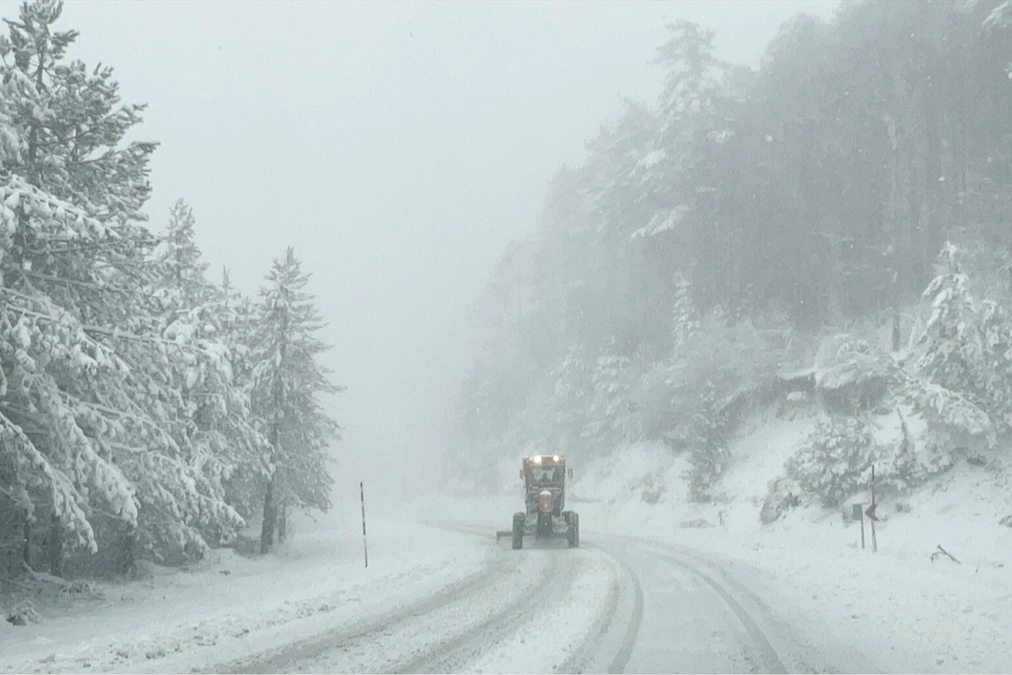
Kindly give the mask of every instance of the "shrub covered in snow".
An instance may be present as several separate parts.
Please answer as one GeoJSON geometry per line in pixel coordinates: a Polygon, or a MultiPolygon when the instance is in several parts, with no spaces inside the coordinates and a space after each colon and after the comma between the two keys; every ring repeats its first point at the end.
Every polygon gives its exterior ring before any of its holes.
{"type": "Polygon", "coordinates": [[[787,477],[795,481],[802,492],[817,496],[825,507],[833,507],[868,484],[874,452],[874,443],[871,430],[865,420],[841,416],[819,421],[816,428],[796,454],[789,459],[785,466],[787,477]]]}
{"type": "Polygon", "coordinates": [[[875,469],[875,485],[879,494],[898,494],[915,487],[952,466],[957,450],[949,437],[939,434],[939,427],[909,405],[902,405],[885,415],[873,416],[834,416],[820,420],[815,429],[785,464],[785,476],[770,485],[761,516],[764,523],[772,522],[787,509],[800,503],[803,498],[816,498],[825,508],[835,508],[852,496],[869,491],[873,465],[875,469]]]}
{"type": "Polygon", "coordinates": [[[32,624],[39,623],[41,618],[31,602],[27,600],[23,600],[12,607],[13,608],[5,613],[5,618],[7,622],[15,626],[25,626],[32,624]]]}
{"type": "Polygon", "coordinates": [[[900,374],[900,368],[891,357],[866,341],[848,334],[838,334],[824,341],[816,355],[814,374],[815,385],[828,410],[842,412],[854,412],[871,409],[881,401],[900,374]]]}

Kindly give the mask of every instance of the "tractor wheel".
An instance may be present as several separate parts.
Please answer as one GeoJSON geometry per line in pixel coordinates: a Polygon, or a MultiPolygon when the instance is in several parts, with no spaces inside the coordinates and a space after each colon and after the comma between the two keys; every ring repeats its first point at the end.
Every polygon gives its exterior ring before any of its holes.
{"type": "Polygon", "coordinates": [[[523,545],[523,538],[525,526],[526,516],[524,513],[519,512],[514,514],[513,518],[512,537],[512,549],[521,549],[523,545]]]}
{"type": "Polygon", "coordinates": [[[579,547],[580,540],[579,527],[579,516],[575,513],[570,513],[569,526],[567,533],[568,537],[568,544],[570,548],[575,548],[579,547]]]}

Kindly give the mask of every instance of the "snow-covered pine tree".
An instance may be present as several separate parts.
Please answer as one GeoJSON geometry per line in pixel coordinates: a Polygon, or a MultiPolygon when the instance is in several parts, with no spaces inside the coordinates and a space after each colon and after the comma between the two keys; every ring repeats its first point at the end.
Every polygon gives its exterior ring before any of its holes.
{"type": "Polygon", "coordinates": [[[983,301],[980,322],[980,330],[984,354],[985,368],[979,387],[980,398],[994,423],[998,433],[1007,433],[1012,430],[1012,318],[1002,306],[992,301],[983,301]]]}
{"type": "MultiPolygon", "coordinates": [[[[240,377],[236,377],[235,367],[249,352],[234,329],[233,301],[228,290],[214,286],[205,277],[206,264],[200,261],[201,253],[194,240],[194,220],[191,209],[181,200],[171,209],[169,224],[149,259],[155,281],[151,291],[152,311],[157,318],[159,335],[177,356],[163,365],[172,380],[178,409],[169,412],[167,421],[182,458],[193,474],[193,481],[206,502],[200,511],[201,517],[188,523],[205,537],[220,537],[230,533],[242,521],[226,498],[226,484],[234,474],[255,475],[262,473],[266,439],[254,427],[249,404],[248,367],[240,367],[240,377]]],[[[190,533],[183,537],[184,546],[188,540],[201,549],[204,543],[190,533]]]]}
{"type": "Polygon", "coordinates": [[[931,302],[931,312],[917,345],[919,353],[916,365],[918,372],[934,383],[958,393],[975,395],[977,381],[984,369],[983,346],[979,330],[977,305],[970,291],[968,278],[960,269],[958,248],[947,242],[939,256],[938,273],[925,290],[922,296],[931,302]]]}
{"type": "MultiPolygon", "coordinates": [[[[5,283],[0,288],[0,426],[4,449],[0,462],[0,521],[11,524],[18,540],[40,516],[51,528],[49,560],[51,572],[60,573],[63,541],[69,535],[70,542],[96,551],[97,544],[90,517],[98,506],[133,527],[138,516],[134,488],[97,440],[101,437],[114,445],[130,422],[128,414],[112,410],[100,394],[123,388],[129,370],[116,354],[91,336],[102,329],[87,325],[21,275],[25,262],[10,254],[16,235],[27,228],[38,243],[50,232],[72,233],[81,246],[101,238],[102,226],[82,212],[13,177],[0,187],[2,230],[0,237],[0,271],[5,283]]],[[[1,573],[14,574],[22,563],[33,565],[30,548],[26,546],[20,559],[5,558],[1,573]]],[[[2,533],[6,550],[11,527],[2,533]]]]}
{"type": "MultiPolygon", "coordinates": [[[[36,475],[40,486],[62,483],[56,471],[62,471],[77,494],[73,498],[39,491],[32,497],[34,505],[52,513],[50,542],[63,540],[63,528],[93,551],[99,542],[118,541],[123,548],[122,562],[129,567],[137,541],[151,549],[203,542],[196,528],[204,523],[238,520],[207,482],[200,465],[179,442],[183,398],[172,373],[181,347],[163,336],[163,316],[153,309],[149,293],[159,272],[146,256],[156,241],[140,222],[146,217],[139,211],[149,194],[148,162],[154,143],[123,143],[124,136],[140,119],[141,107],[120,104],[111,68],[86,69],[82,62],[64,63],[66,49],[77,33],[52,31],[63,4],[42,0],[24,4],[18,21],[9,22],[9,37],[0,40],[3,118],[7,121],[3,181],[7,228],[1,265],[8,323],[25,325],[31,332],[31,351],[11,344],[3,366],[10,383],[30,377],[33,385],[9,388],[5,400],[12,428],[32,428],[31,447],[49,463],[31,462],[20,473],[36,475]],[[95,536],[98,522],[107,535],[95,536]],[[67,505],[76,500],[77,512],[67,505]]],[[[55,547],[50,560],[59,561],[61,546],[55,547]]]]}
{"type": "MultiPolygon", "coordinates": [[[[834,507],[857,492],[866,489],[870,479],[871,466],[879,454],[868,420],[858,417],[834,416],[820,421],[799,450],[785,464],[785,471],[788,478],[796,483],[800,490],[819,498],[824,507],[834,507]]],[[[881,485],[883,476],[879,476],[881,485]]]]}
{"type": "Polygon", "coordinates": [[[692,297],[691,282],[679,274],[676,283],[672,327],[672,332],[674,353],[677,357],[683,348],[701,327],[701,320],[692,297]]]}
{"type": "Polygon", "coordinates": [[[594,395],[593,378],[593,370],[583,344],[570,345],[562,362],[551,374],[550,379],[554,383],[552,400],[553,420],[549,441],[551,447],[567,452],[578,447],[581,436],[589,420],[589,409],[594,395]]]}
{"type": "Polygon", "coordinates": [[[690,21],[679,20],[668,25],[669,38],[658,50],[657,62],[665,68],[665,84],[661,95],[658,134],[637,169],[645,194],[656,210],[651,220],[643,230],[643,234],[656,235],[677,228],[694,206],[697,188],[691,181],[695,164],[693,145],[700,136],[706,137],[721,131],[718,127],[716,114],[720,87],[727,65],[715,57],[714,32],[690,21]]]}
{"type": "Polygon", "coordinates": [[[304,290],[309,280],[290,246],[283,259],[275,261],[267,277],[268,285],[261,289],[257,320],[258,340],[253,353],[253,411],[262,424],[270,445],[270,474],[263,497],[262,553],[268,553],[276,535],[283,540],[288,508],[312,508],[326,511],[330,505],[330,491],[333,481],[330,471],[331,445],[340,438],[338,424],[323,408],[319,395],[341,392],[344,388],[332,382],[329,370],[317,361],[317,357],[330,348],[315,336],[324,326],[310,294],[304,290]]]}
{"type": "MultiPolygon", "coordinates": [[[[139,143],[117,147],[125,131],[140,118],[132,107],[113,110],[117,100],[109,69],[89,76],[82,63],[63,64],[66,48],[77,35],[75,31],[53,32],[50,25],[60,17],[61,2],[23,3],[18,21],[8,21],[9,36],[0,38],[2,94],[0,98],[0,151],[4,152],[0,180],[4,227],[0,244],[4,323],[3,369],[7,387],[0,397],[6,432],[17,451],[8,456],[8,478],[20,496],[19,505],[0,504],[0,510],[18,514],[27,529],[41,514],[51,527],[50,542],[62,542],[64,535],[93,550],[97,544],[90,519],[96,505],[132,527],[137,515],[133,489],[95,434],[114,444],[125,430],[127,412],[109,407],[107,392],[127,385],[129,370],[107,343],[122,296],[133,289],[121,280],[124,260],[137,263],[134,253],[147,236],[133,221],[148,194],[146,161],[154,145],[139,143]]],[[[50,554],[51,567],[58,572],[62,545],[56,544],[50,554]]],[[[24,547],[24,562],[30,563],[31,546],[24,547]]]]}
{"type": "Polygon", "coordinates": [[[604,352],[597,358],[592,376],[592,394],[587,411],[588,420],[580,435],[590,446],[600,451],[610,451],[617,444],[633,440],[640,436],[639,422],[631,406],[630,395],[632,384],[632,374],[630,370],[630,359],[619,351],[614,337],[605,348],[604,352]]]}
{"type": "Polygon", "coordinates": [[[689,440],[689,460],[690,468],[687,474],[691,501],[706,502],[713,499],[717,482],[728,468],[730,457],[725,422],[722,418],[720,401],[717,397],[717,390],[712,382],[706,381],[702,391],[698,407],[693,417],[692,436],[689,440]]]}
{"type": "MultiPolygon", "coordinates": [[[[22,3],[18,20],[6,20],[10,35],[0,39],[4,80],[13,125],[18,129],[20,152],[5,164],[6,170],[53,195],[76,205],[109,226],[126,228],[146,218],[140,210],[150,194],[148,161],[157,144],[135,141],[119,147],[125,133],[140,121],[144,105],[119,105],[118,83],[112,80],[112,67],[100,66],[90,73],[82,61],[65,62],[66,50],[78,36],[78,31],[53,31],[53,25],[61,16],[63,0],[34,0],[22,3]]],[[[129,238],[121,244],[130,247],[129,238]]]]}
{"type": "Polygon", "coordinates": [[[225,483],[226,501],[236,509],[242,517],[248,521],[261,511],[263,496],[270,473],[270,447],[261,425],[252,408],[254,362],[252,355],[256,341],[255,318],[256,309],[251,299],[233,288],[227,270],[223,270],[221,282],[214,305],[220,328],[220,341],[229,348],[231,377],[230,399],[227,403],[228,418],[224,422],[227,436],[233,448],[233,464],[225,483]]]}

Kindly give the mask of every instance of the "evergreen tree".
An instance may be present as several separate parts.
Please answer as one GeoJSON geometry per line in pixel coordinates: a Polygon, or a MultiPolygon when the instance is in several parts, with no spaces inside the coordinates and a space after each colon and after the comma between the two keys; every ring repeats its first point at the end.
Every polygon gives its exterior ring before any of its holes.
{"type": "MultiPolygon", "coordinates": [[[[148,415],[139,413],[130,366],[115,347],[117,332],[131,334],[142,252],[151,238],[135,221],[149,193],[147,162],[154,144],[134,143],[119,147],[125,132],[139,120],[139,108],[119,104],[109,68],[89,75],[81,62],[63,63],[67,48],[77,36],[76,31],[54,32],[51,26],[59,18],[62,3],[41,0],[22,4],[18,21],[8,21],[9,35],[0,39],[3,134],[2,189],[4,230],[0,244],[4,323],[3,371],[7,385],[0,402],[14,453],[4,458],[3,482],[18,486],[19,504],[12,507],[28,528],[41,514],[50,522],[52,542],[62,542],[65,528],[72,541],[95,550],[94,510],[99,507],[132,528],[139,512],[134,487],[116,459],[144,448],[141,438],[155,431],[148,415]]],[[[58,574],[61,546],[56,543],[49,559],[58,574]]]]}
{"type": "Polygon", "coordinates": [[[558,448],[565,453],[580,447],[579,441],[589,421],[589,409],[594,396],[593,371],[583,345],[572,345],[563,360],[551,375],[551,379],[554,383],[552,402],[553,422],[549,439],[551,448],[558,448]]]}
{"type": "Polygon", "coordinates": [[[588,422],[580,435],[599,451],[604,451],[620,443],[635,439],[638,435],[638,422],[630,401],[631,379],[630,359],[621,353],[614,338],[597,359],[592,377],[592,388],[593,394],[588,407],[588,422]]]}
{"type": "MultiPolygon", "coordinates": [[[[237,367],[248,372],[241,362],[248,353],[234,329],[233,304],[229,289],[214,286],[204,276],[207,265],[200,261],[201,253],[194,240],[194,220],[191,209],[180,200],[171,210],[169,225],[149,258],[155,282],[149,293],[159,335],[170,347],[166,353],[170,360],[162,365],[169,374],[176,408],[168,411],[166,422],[182,458],[193,473],[193,480],[207,500],[195,527],[206,537],[227,535],[250,514],[246,508],[240,514],[226,497],[226,484],[236,473],[246,475],[262,473],[262,460],[267,440],[256,430],[250,407],[248,378],[236,373],[237,367]]],[[[197,547],[202,549],[202,542],[193,540],[197,547]]]]}
{"type": "Polygon", "coordinates": [[[1012,430],[1012,318],[1002,306],[992,301],[984,301],[980,327],[985,367],[977,389],[978,400],[982,401],[999,433],[1007,433],[1012,430]]]}
{"type": "Polygon", "coordinates": [[[339,425],[323,409],[319,395],[341,392],[343,388],[333,383],[326,368],[317,362],[317,357],[329,348],[315,336],[324,326],[313,303],[313,296],[304,291],[310,276],[303,271],[290,246],[283,259],[275,261],[267,277],[268,285],[261,289],[257,314],[258,340],[253,353],[253,412],[261,421],[270,449],[269,475],[263,497],[262,552],[267,553],[277,536],[283,540],[288,508],[312,508],[326,511],[330,505],[330,491],[333,481],[330,472],[331,444],[339,439],[339,425]]]}
{"type": "MultiPolygon", "coordinates": [[[[63,4],[41,0],[22,5],[19,21],[8,21],[9,36],[1,40],[4,137],[3,187],[5,229],[0,264],[7,340],[0,357],[9,386],[1,397],[8,428],[21,449],[7,465],[15,483],[34,486],[16,509],[27,526],[48,514],[51,570],[58,573],[63,538],[91,549],[113,542],[122,549],[121,570],[131,566],[136,549],[161,559],[205,547],[203,532],[235,526],[241,519],[221,498],[222,443],[209,444],[192,417],[199,411],[194,398],[200,387],[222,390],[228,379],[221,350],[201,333],[212,324],[197,319],[206,295],[197,251],[176,247],[169,273],[140,210],[149,195],[148,162],[154,143],[124,142],[125,134],[140,121],[141,106],[120,105],[111,68],[87,69],[82,62],[64,63],[66,50],[78,33],[53,31],[63,4]]],[[[178,244],[191,235],[184,211],[177,212],[178,244]]],[[[206,396],[201,404],[207,410],[215,398],[206,396]]]]}
{"type": "Polygon", "coordinates": [[[221,283],[212,302],[220,328],[220,341],[227,347],[230,360],[231,386],[226,404],[227,417],[220,422],[230,444],[232,461],[225,483],[226,501],[235,508],[244,519],[248,520],[256,516],[262,508],[262,499],[270,473],[270,447],[260,419],[255,416],[253,409],[254,366],[253,353],[257,338],[255,323],[256,308],[251,300],[233,288],[227,270],[223,270],[221,283]]]}
{"type": "Polygon", "coordinates": [[[673,345],[676,356],[686,346],[699,329],[701,325],[699,315],[692,297],[691,283],[679,274],[676,284],[673,318],[673,345]]]}
{"type": "Polygon", "coordinates": [[[969,289],[969,279],[960,267],[958,249],[950,243],[945,246],[939,256],[939,273],[924,291],[924,298],[931,302],[931,313],[919,341],[920,354],[916,364],[919,371],[930,380],[954,392],[975,394],[976,384],[984,369],[984,352],[978,325],[977,305],[969,289]]]}
{"type": "Polygon", "coordinates": [[[692,435],[689,441],[690,452],[689,457],[690,469],[687,476],[690,490],[691,501],[706,502],[712,500],[715,495],[716,483],[728,468],[730,456],[726,435],[725,421],[722,417],[720,401],[717,397],[716,387],[709,380],[704,386],[697,410],[693,416],[692,435]]]}

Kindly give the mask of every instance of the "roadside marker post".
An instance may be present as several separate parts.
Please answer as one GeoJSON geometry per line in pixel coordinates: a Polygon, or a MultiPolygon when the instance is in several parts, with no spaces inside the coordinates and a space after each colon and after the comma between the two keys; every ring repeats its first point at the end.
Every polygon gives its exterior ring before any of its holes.
{"type": "Polygon", "coordinates": [[[854,518],[860,521],[861,539],[861,548],[865,550],[865,538],[864,515],[862,507],[863,505],[859,503],[852,505],[854,518]]]}
{"type": "Polygon", "coordinates": [[[872,464],[871,485],[871,495],[872,501],[871,506],[867,509],[866,514],[869,518],[871,526],[872,551],[877,553],[877,543],[875,523],[878,519],[875,514],[875,510],[877,505],[875,495],[875,468],[872,464]]]}
{"type": "Polygon", "coordinates": [[[362,519],[363,541],[364,559],[365,567],[368,568],[368,553],[367,548],[366,525],[364,497],[364,482],[360,482],[360,495],[362,519]]]}

